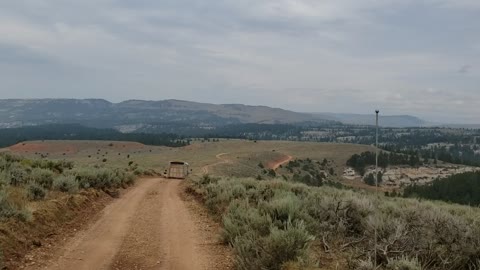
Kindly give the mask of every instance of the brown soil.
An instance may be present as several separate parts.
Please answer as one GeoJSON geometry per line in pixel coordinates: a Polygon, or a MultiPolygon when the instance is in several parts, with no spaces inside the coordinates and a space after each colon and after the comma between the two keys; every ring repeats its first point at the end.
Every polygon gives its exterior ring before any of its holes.
{"type": "Polygon", "coordinates": [[[87,228],[80,231],[72,238],[67,240],[51,255],[51,259],[46,261],[28,265],[25,269],[182,269],[231,269],[231,259],[228,248],[219,244],[216,235],[218,228],[202,213],[201,208],[192,201],[185,199],[183,186],[181,181],[157,179],[141,179],[137,185],[120,198],[105,208],[96,222],[87,228]]]}
{"type": "Polygon", "coordinates": [[[282,165],[289,162],[293,159],[293,157],[289,155],[285,155],[285,156],[277,160],[274,160],[270,162],[267,164],[267,168],[269,168],[275,170],[277,169],[282,165]]]}
{"type": "Polygon", "coordinates": [[[56,244],[73,235],[79,230],[95,219],[97,214],[113,199],[105,193],[93,190],[88,190],[76,195],[56,195],[52,198],[37,205],[32,205],[33,211],[33,219],[28,222],[23,222],[13,219],[0,223],[0,244],[3,250],[6,265],[7,269],[17,269],[21,265],[28,265],[35,264],[39,261],[43,261],[51,252],[56,244]]]}

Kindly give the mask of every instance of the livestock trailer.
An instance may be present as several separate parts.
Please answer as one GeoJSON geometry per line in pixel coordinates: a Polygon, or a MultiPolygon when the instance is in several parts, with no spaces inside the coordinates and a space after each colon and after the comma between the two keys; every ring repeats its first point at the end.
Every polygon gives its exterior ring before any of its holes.
{"type": "Polygon", "coordinates": [[[178,179],[184,179],[188,176],[189,172],[189,165],[187,162],[179,161],[171,161],[169,165],[169,167],[167,171],[167,178],[178,179]]]}

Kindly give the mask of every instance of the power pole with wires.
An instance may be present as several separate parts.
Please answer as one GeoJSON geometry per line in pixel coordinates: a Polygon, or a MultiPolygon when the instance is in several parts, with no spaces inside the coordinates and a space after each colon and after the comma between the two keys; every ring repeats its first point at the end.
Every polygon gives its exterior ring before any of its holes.
{"type": "MultiPolygon", "coordinates": [[[[375,173],[375,194],[378,202],[378,157],[379,153],[378,142],[379,119],[379,110],[376,110],[376,140],[375,144],[376,150],[375,173]]],[[[377,267],[377,222],[375,222],[374,233],[374,269],[378,268],[377,267]]]]}

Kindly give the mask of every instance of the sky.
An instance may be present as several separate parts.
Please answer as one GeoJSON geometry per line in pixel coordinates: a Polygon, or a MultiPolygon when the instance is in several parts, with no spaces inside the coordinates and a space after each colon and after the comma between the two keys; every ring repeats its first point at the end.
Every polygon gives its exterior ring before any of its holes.
{"type": "Polygon", "coordinates": [[[161,100],[177,99],[213,103],[239,103],[277,107],[304,112],[370,113],[377,108],[384,114],[408,114],[443,123],[480,123],[480,49],[480,0],[224,0],[220,1],[174,0],[0,0],[0,98],[101,98],[116,102],[131,99],[161,100]]]}

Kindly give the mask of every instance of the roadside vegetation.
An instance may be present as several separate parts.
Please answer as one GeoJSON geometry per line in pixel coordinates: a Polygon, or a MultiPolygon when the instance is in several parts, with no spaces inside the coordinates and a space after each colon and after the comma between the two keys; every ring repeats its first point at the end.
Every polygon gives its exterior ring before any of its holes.
{"type": "MultiPolygon", "coordinates": [[[[87,207],[90,199],[98,198],[102,192],[114,197],[118,196],[118,189],[125,188],[133,184],[136,177],[132,168],[77,167],[73,162],[41,159],[37,160],[28,159],[3,152],[0,156],[0,245],[6,257],[11,261],[13,256],[19,256],[28,249],[32,242],[39,243],[36,237],[40,237],[50,230],[54,230],[58,225],[74,216],[69,209],[83,205],[87,207]]],[[[0,261],[0,269],[3,269],[2,265],[0,261]]]]}
{"type": "MultiPolygon", "coordinates": [[[[125,188],[134,183],[135,175],[127,169],[119,169],[92,167],[74,167],[74,163],[69,161],[35,160],[26,159],[8,154],[0,154],[0,190],[7,198],[9,193],[13,190],[30,200],[40,200],[45,198],[48,192],[58,191],[72,194],[76,193],[82,189],[92,188],[105,191],[112,189],[125,188]]],[[[4,215],[0,215],[0,218],[6,218],[14,216],[6,214],[15,212],[2,210],[1,210],[4,215]]],[[[24,213],[26,209],[18,209],[18,213],[24,213]]]]}
{"type": "Polygon", "coordinates": [[[236,267],[241,270],[254,269],[316,269],[324,267],[333,267],[337,269],[374,269],[374,229],[378,229],[377,262],[381,269],[480,269],[480,210],[476,208],[414,199],[379,197],[365,193],[333,188],[327,186],[315,187],[279,180],[258,181],[254,179],[216,178],[206,176],[191,183],[190,191],[200,197],[211,212],[222,221],[223,227],[222,237],[225,243],[233,246],[236,256],[236,267]]]}

